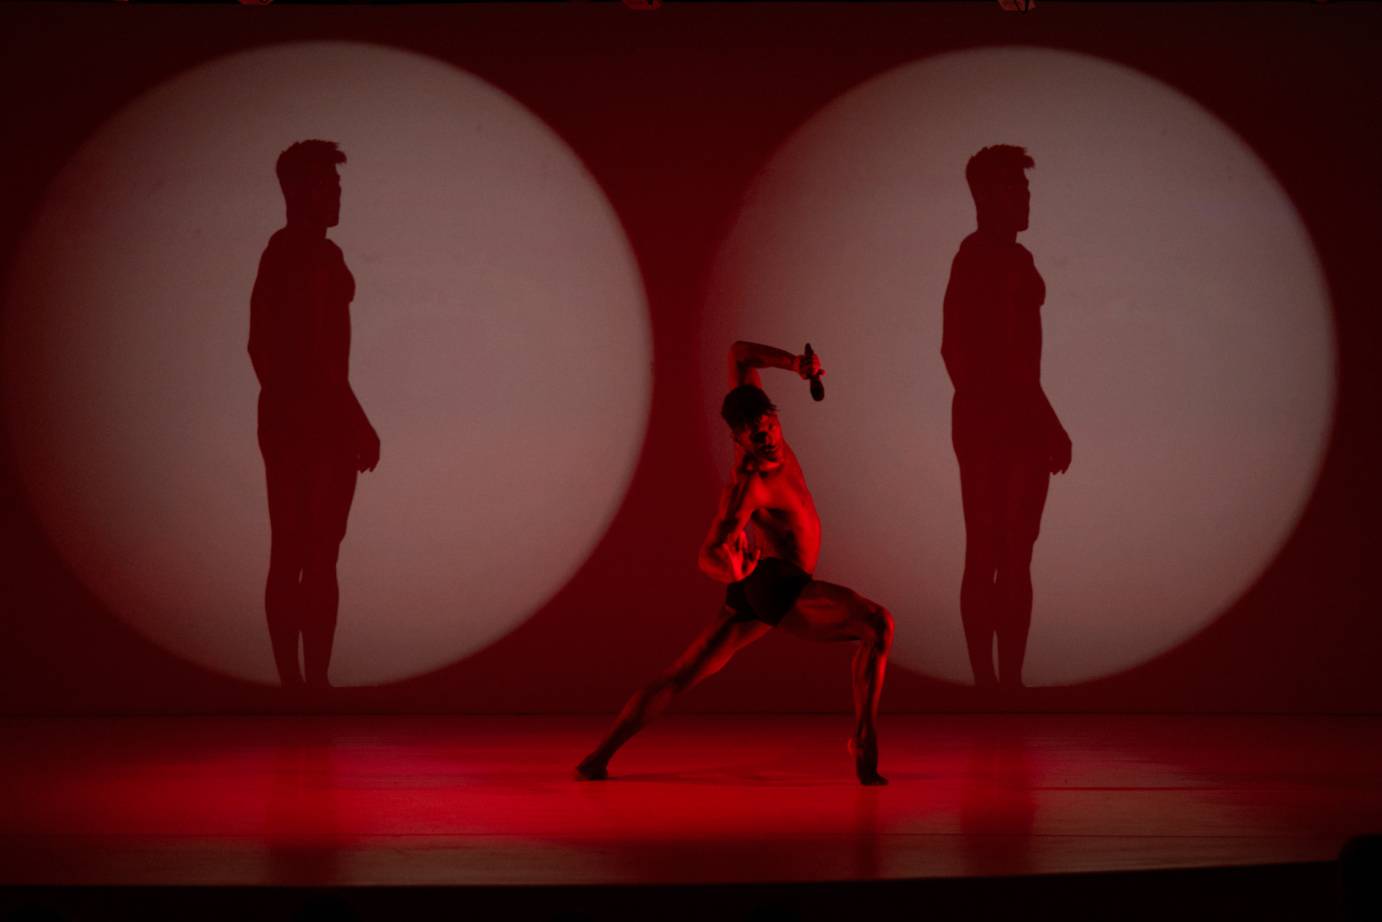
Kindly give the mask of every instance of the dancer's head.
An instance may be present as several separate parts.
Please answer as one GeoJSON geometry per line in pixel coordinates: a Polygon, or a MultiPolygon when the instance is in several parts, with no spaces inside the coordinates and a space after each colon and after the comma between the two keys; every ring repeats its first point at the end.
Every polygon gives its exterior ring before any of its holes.
{"type": "Polygon", "coordinates": [[[731,390],[724,399],[721,409],[721,416],[729,426],[733,440],[739,448],[756,459],[762,464],[775,465],[781,461],[782,439],[776,407],[761,388],[746,383],[731,390]]]}
{"type": "Polygon", "coordinates": [[[337,166],[346,162],[346,156],[335,142],[320,140],[303,140],[295,143],[282,152],[277,159],[276,171],[286,202],[288,223],[318,228],[335,227],[339,221],[341,189],[337,166]]]}
{"type": "Polygon", "coordinates": [[[993,145],[982,149],[971,157],[966,166],[965,175],[975,203],[979,228],[1006,234],[1027,230],[1029,222],[1030,193],[1025,171],[1034,166],[1034,160],[1023,147],[1008,145],[993,145]]]}

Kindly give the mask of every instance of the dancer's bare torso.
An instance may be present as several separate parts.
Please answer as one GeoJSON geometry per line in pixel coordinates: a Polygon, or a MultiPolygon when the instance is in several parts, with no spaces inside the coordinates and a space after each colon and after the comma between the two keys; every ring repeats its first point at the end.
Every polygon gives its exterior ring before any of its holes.
{"type": "Polygon", "coordinates": [[[762,556],[779,558],[791,563],[808,573],[814,572],[819,554],[821,538],[820,520],[798,460],[789,445],[782,441],[782,462],[769,470],[744,452],[737,452],[734,482],[726,490],[725,502],[732,502],[735,491],[746,490],[744,509],[751,510],[749,519],[754,527],[756,545],[762,556]]]}

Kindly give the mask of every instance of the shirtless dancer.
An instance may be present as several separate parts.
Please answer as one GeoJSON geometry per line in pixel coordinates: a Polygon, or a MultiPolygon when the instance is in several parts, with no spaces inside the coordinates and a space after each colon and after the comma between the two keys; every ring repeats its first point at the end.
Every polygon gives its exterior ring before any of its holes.
{"type": "Polygon", "coordinates": [[[762,389],[757,368],[792,370],[805,379],[823,375],[819,357],[738,341],[729,352],[730,387],[720,412],[730,428],[736,451],[732,482],[723,492],[718,512],[699,554],[699,568],[712,578],[729,584],[724,604],[716,618],[670,668],[629,699],[608,735],[576,768],[578,779],[599,781],[607,777],[607,764],[617,750],[670,704],[676,696],[722,668],[736,652],[776,627],[812,641],[858,641],[852,668],[855,728],[849,744],[859,782],[868,786],[888,783],[878,772],[876,717],[894,623],[889,611],[845,587],[812,579],[821,541],[820,521],[796,456],[782,436],[776,409],[762,389]],[[751,543],[745,531],[752,520],[758,539],[751,543]]]}

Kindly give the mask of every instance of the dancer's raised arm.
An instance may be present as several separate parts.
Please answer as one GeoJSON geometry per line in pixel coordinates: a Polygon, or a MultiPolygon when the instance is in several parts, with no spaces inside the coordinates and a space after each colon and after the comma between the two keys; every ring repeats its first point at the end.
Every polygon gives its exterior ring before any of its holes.
{"type": "Polygon", "coordinates": [[[777,368],[797,373],[803,379],[823,375],[824,371],[818,356],[797,355],[775,347],[743,341],[737,341],[730,347],[729,360],[729,383],[731,388],[746,384],[762,387],[757,368],[777,368]]]}

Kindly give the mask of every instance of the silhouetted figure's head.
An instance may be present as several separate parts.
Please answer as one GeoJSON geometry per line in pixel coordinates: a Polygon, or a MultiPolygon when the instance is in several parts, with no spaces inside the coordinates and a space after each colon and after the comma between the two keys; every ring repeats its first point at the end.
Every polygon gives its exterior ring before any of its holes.
{"type": "Polygon", "coordinates": [[[722,404],[721,415],[729,426],[735,443],[747,454],[753,456],[762,466],[775,466],[782,461],[782,437],[777,415],[777,409],[762,389],[751,384],[737,386],[727,394],[722,404]]]}
{"type": "Polygon", "coordinates": [[[1014,235],[1028,228],[1029,218],[1030,194],[1025,170],[1034,166],[1034,160],[1023,147],[1008,145],[993,145],[982,149],[969,159],[965,173],[975,203],[979,230],[1005,236],[1014,235]]]}
{"type": "Polygon", "coordinates": [[[293,144],[279,155],[276,165],[276,171],[284,195],[287,208],[287,221],[289,225],[324,230],[339,223],[341,189],[337,166],[346,162],[346,156],[335,142],[319,140],[304,140],[293,144]]]}

